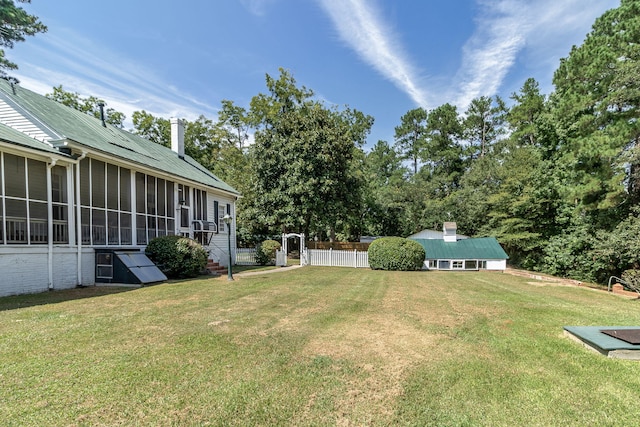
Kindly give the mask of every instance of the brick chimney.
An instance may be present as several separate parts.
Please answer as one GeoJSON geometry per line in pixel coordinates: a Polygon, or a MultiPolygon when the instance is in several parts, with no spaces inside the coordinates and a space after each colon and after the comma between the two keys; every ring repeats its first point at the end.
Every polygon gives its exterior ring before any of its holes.
{"type": "Polygon", "coordinates": [[[170,118],[171,130],[171,149],[178,154],[179,158],[184,158],[184,127],[183,123],[180,119],[176,118],[170,118]]]}

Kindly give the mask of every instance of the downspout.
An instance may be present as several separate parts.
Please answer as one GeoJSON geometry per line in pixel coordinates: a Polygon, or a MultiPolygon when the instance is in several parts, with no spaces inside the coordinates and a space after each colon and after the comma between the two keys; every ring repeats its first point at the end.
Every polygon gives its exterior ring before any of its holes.
{"type": "MultiPolygon", "coordinates": [[[[234,250],[233,251],[234,255],[238,255],[237,254],[237,212],[236,208],[237,198],[235,198],[233,202],[233,219],[234,219],[233,223],[234,227],[233,240],[233,246],[234,250]]],[[[233,260],[234,266],[237,261],[235,256],[234,256],[233,260]]]]}
{"type": "Polygon", "coordinates": [[[51,158],[49,163],[47,165],[47,171],[46,178],[48,191],[47,196],[48,238],[48,290],[54,290],[53,279],[53,214],[51,190],[51,174],[52,168],[57,164],[57,159],[51,158]]]}
{"type": "Polygon", "coordinates": [[[76,183],[75,187],[76,221],[76,234],[77,256],[77,286],[82,285],[82,233],[81,214],[80,191],[80,162],[86,157],[87,153],[86,151],[82,151],[81,155],[76,159],[75,170],[75,179],[76,183]]]}

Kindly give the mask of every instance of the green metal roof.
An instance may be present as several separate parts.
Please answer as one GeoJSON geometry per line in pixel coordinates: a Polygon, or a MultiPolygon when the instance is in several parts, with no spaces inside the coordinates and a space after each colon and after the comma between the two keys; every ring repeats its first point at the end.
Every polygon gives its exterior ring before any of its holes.
{"type": "Polygon", "coordinates": [[[4,95],[51,129],[64,140],[68,140],[87,148],[87,151],[93,151],[129,161],[176,176],[238,195],[238,191],[221,180],[186,154],[182,159],[175,152],[168,148],[111,125],[103,126],[101,120],[35,93],[19,86],[15,86],[15,96],[9,83],[0,79],[0,90],[4,95]]]}
{"type": "Polygon", "coordinates": [[[1,123],[0,124],[0,140],[14,144],[41,151],[67,157],[67,156],[48,144],[39,141],[28,136],[1,123]]]}
{"type": "Polygon", "coordinates": [[[422,245],[425,250],[427,259],[482,259],[486,260],[505,259],[509,258],[496,239],[492,237],[486,237],[482,238],[473,238],[457,240],[456,242],[446,242],[441,239],[413,239],[422,245]]]}

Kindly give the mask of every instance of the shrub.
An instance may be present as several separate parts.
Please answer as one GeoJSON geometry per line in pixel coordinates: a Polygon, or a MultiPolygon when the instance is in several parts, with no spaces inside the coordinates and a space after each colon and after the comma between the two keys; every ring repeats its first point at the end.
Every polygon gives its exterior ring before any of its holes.
{"type": "Polygon", "coordinates": [[[623,272],[621,276],[622,280],[624,280],[628,285],[634,289],[640,289],[640,270],[632,269],[623,272]]]}
{"type": "Polygon", "coordinates": [[[265,240],[257,246],[256,259],[257,263],[261,265],[266,265],[275,262],[276,251],[281,248],[281,244],[274,240],[265,240]]]}
{"type": "Polygon", "coordinates": [[[424,263],[425,257],[425,250],[419,243],[413,240],[397,237],[385,237],[373,241],[370,245],[368,251],[369,264],[372,269],[409,271],[421,269],[424,263]]]}
{"type": "Polygon", "coordinates": [[[174,235],[157,237],[150,241],[145,251],[149,257],[160,269],[168,278],[180,278],[195,277],[200,274],[206,266],[208,255],[206,250],[197,242],[191,239],[174,235]]]}

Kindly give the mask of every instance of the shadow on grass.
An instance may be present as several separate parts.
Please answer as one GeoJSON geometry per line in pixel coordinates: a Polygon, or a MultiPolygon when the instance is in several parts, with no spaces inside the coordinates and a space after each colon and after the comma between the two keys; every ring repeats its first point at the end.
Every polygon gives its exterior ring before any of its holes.
{"type": "Polygon", "coordinates": [[[108,295],[116,294],[137,289],[137,288],[117,286],[92,286],[88,287],[81,287],[64,290],[54,290],[47,292],[32,294],[10,296],[0,297],[0,311],[5,311],[36,306],[42,305],[53,304],[67,301],[98,297],[108,295]]]}

